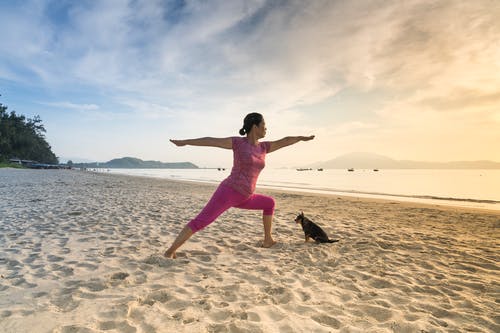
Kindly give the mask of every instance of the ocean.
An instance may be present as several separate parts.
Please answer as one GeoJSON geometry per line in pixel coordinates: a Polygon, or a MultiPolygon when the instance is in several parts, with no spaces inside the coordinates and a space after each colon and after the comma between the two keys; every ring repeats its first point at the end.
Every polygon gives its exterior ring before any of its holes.
{"type": "MultiPolygon", "coordinates": [[[[500,170],[431,170],[427,169],[381,170],[357,170],[351,171],[338,169],[312,170],[278,169],[266,168],[261,173],[257,186],[261,188],[292,190],[306,192],[345,195],[360,197],[373,198],[475,208],[500,210],[500,170]]],[[[209,183],[218,183],[230,174],[229,168],[224,170],[212,169],[102,169],[98,171],[120,174],[209,183]]]]}

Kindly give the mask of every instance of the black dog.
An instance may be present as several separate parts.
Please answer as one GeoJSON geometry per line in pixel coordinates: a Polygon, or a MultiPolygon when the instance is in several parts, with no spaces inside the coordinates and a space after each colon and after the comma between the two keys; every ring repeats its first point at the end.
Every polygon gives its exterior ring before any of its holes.
{"type": "Polygon", "coordinates": [[[305,234],[305,241],[307,242],[310,238],[314,239],[318,243],[332,243],[340,241],[336,240],[329,239],[326,233],[316,224],[310,220],[306,217],[305,217],[303,211],[296,217],[295,221],[297,224],[300,223],[305,234]]]}

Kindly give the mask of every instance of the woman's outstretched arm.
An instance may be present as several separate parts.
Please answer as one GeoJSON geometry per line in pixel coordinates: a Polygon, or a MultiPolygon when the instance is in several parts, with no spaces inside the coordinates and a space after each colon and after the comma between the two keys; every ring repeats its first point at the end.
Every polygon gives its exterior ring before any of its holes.
{"type": "Polygon", "coordinates": [[[232,137],[224,138],[203,137],[203,138],[192,139],[180,140],[176,140],[170,139],[171,142],[178,146],[192,145],[193,146],[206,146],[222,148],[227,149],[232,149],[232,137]]]}
{"type": "Polygon", "coordinates": [[[293,136],[285,137],[279,140],[270,142],[270,148],[269,152],[272,152],[282,148],[296,143],[300,141],[308,141],[314,139],[315,135],[310,135],[312,136],[293,136]]]}

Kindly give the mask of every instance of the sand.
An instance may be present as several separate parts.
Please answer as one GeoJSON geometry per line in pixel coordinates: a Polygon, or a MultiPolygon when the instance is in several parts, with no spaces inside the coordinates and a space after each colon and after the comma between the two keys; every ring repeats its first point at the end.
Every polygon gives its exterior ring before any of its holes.
{"type": "Polygon", "coordinates": [[[263,235],[260,212],[231,209],[206,229],[195,235],[180,249],[176,260],[163,259],[162,254],[182,227],[202,208],[216,186],[68,170],[26,170],[0,169],[0,332],[403,332],[500,332],[499,304],[500,300],[500,213],[333,196],[263,191],[274,196],[277,203],[273,234],[279,244],[270,250],[258,247],[263,235]],[[305,243],[301,228],[292,221],[300,209],[332,237],[340,239],[340,243],[326,244],[305,243]]]}

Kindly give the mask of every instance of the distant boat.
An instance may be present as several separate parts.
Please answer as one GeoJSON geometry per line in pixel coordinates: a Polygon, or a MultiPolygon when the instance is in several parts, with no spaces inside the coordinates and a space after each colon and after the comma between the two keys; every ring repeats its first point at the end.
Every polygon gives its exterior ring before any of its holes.
{"type": "Polygon", "coordinates": [[[323,171],[323,168],[318,168],[317,171],[323,171]]]}
{"type": "Polygon", "coordinates": [[[353,168],[349,168],[348,170],[349,172],[353,172],[355,170],[353,168]]]}
{"type": "Polygon", "coordinates": [[[378,172],[380,170],[378,169],[373,169],[373,171],[378,172]]]}
{"type": "Polygon", "coordinates": [[[309,168],[298,168],[295,170],[300,171],[309,171],[313,169],[309,168]]]}

